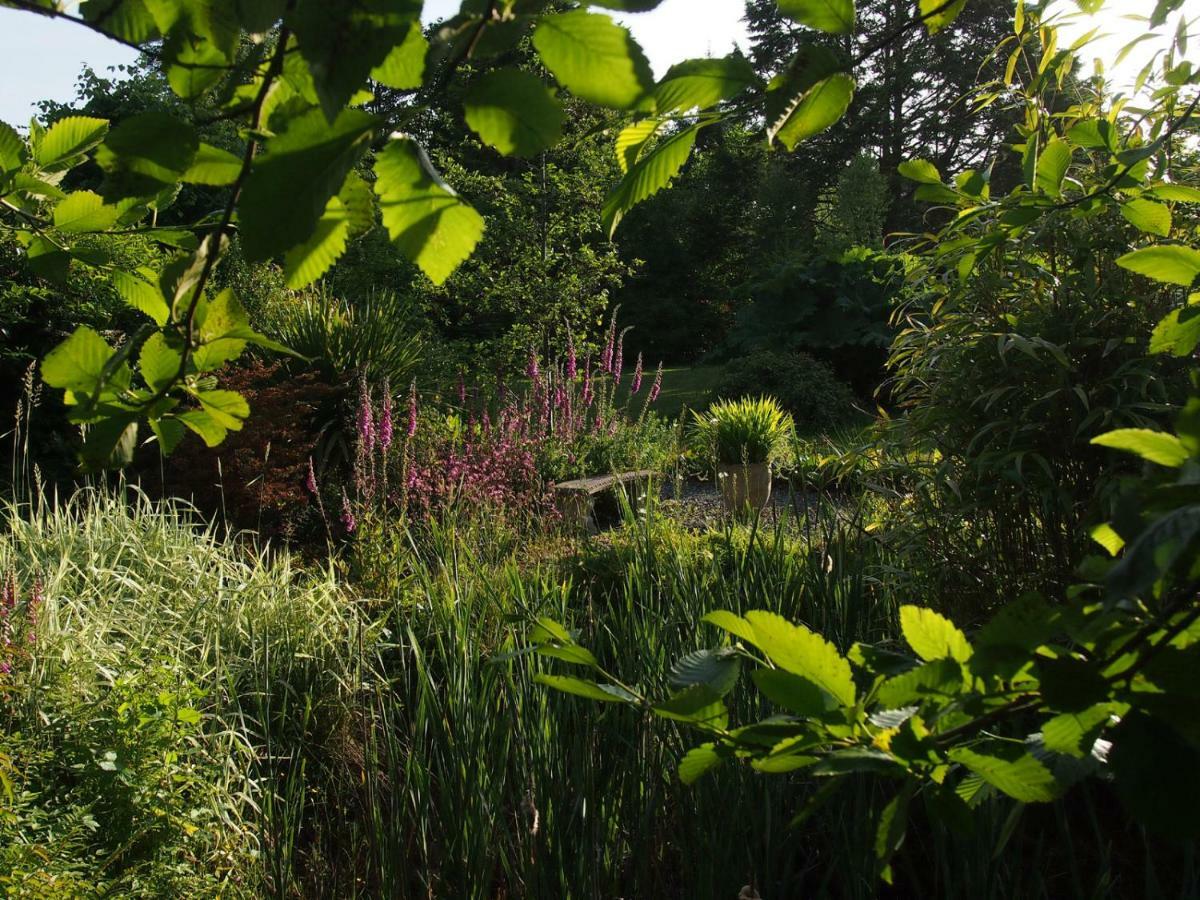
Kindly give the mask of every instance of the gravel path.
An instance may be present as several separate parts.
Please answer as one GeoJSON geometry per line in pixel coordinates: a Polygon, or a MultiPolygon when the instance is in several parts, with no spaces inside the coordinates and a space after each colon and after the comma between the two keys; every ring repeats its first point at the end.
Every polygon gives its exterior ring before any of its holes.
{"type": "MultiPolygon", "coordinates": [[[[669,482],[664,485],[661,492],[662,511],[690,530],[703,530],[711,526],[720,525],[725,515],[720,493],[714,482],[690,479],[683,482],[676,497],[676,486],[669,482]]],[[[774,525],[790,508],[791,502],[787,492],[787,485],[777,483],[763,516],[763,523],[774,525]]]]}

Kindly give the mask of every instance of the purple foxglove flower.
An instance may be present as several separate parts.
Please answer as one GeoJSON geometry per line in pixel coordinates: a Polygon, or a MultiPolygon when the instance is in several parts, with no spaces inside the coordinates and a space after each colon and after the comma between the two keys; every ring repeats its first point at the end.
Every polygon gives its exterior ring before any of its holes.
{"type": "Polygon", "coordinates": [[[540,376],[539,361],[536,352],[531,350],[529,356],[526,372],[527,377],[533,382],[537,382],[540,376]]]}
{"type": "Polygon", "coordinates": [[[393,404],[389,384],[385,380],[383,398],[378,429],[378,438],[381,449],[386,454],[394,440],[393,404]]]}
{"type": "Polygon", "coordinates": [[[342,501],[341,522],[347,534],[351,534],[356,530],[357,522],[352,510],[348,497],[343,489],[342,496],[342,501]]]}
{"type": "Polygon", "coordinates": [[[309,493],[315,496],[318,494],[318,486],[311,456],[308,461],[305,486],[309,493]]]}
{"type": "Polygon", "coordinates": [[[658,365],[654,382],[652,384],[647,401],[647,405],[652,404],[657,400],[661,390],[663,375],[663,367],[661,361],[658,365]]]}
{"type": "Polygon", "coordinates": [[[590,356],[585,371],[585,375],[582,393],[582,401],[586,407],[590,407],[594,398],[593,395],[592,372],[590,365],[590,356]]]}
{"type": "Polygon", "coordinates": [[[623,369],[623,344],[625,333],[631,329],[627,327],[621,331],[617,341],[616,348],[612,362],[611,374],[619,381],[621,377],[623,369]]]}
{"type": "Polygon", "coordinates": [[[600,359],[600,368],[602,372],[608,373],[612,365],[614,354],[616,335],[616,321],[614,316],[610,323],[606,339],[606,343],[600,359]]]}
{"type": "Polygon", "coordinates": [[[635,369],[631,386],[631,394],[637,394],[642,384],[643,376],[643,355],[639,352],[636,362],[635,369]]]}
{"type": "Polygon", "coordinates": [[[360,379],[359,392],[359,402],[357,422],[357,427],[360,443],[367,455],[374,450],[376,435],[371,394],[364,377],[360,379]]]}

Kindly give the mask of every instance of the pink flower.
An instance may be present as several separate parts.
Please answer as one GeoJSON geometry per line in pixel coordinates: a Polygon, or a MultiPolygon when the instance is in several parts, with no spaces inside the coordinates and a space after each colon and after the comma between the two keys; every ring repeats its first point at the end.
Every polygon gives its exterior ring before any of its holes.
{"type": "Polygon", "coordinates": [[[623,368],[623,344],[625,333],[631,329],[627,327],[621,331],[617,341],[615,353],[612,362],[611,374],[615,376],[618,381],[620,380],[623,368]]]}
{"type": "Polygon", "coordinates": [[[389,383],[384,381],[382,407],[379,422],[378,435],[380,447],[386,453],[389,449],[394,439],[393,406],[389,383]]]}
{"type": "Polygon", "coordinates": [[[611,318],[607,334],[605,346],[600,359],[600,370],[606,373],[611,370],[614,354],[614,346],[616,338],[616,317],[615,310],[612,318],[611,318]]]}
{"type": "Polygon", "coordinates": [[[642,384],[643,376],[643,355],[639,352],[636,362],[635,369],[631,386],[631,394],[637,394],[642,384]]]}
{"type": "Polygon", "coordinates": [[[376,435],[371,395],[364,376],[360,379],[359,390],[359,401],[357,421],[357,427],[360,441],[364,451],[368,454],[374,450],[376,435]]]}
{"type": "Polygon", "coordinates": [[[540,373],[539,362],[536,352],[531,350],[529,356],[526,373],[528,378],[533,382],[538,382],[540,373]]]}
{"type": "Polygon", "coordinates": [[[349,500],[345,491],[343,489],[342,496],[342,501],[341,522],[347,534],[351,534],[356,530],[357,524],[356,519],[351,508],[349,500]]]}
{"type": "Polygon", "coordinates": [[[418,407],[416,383],[415,380],[411,384],[410,391],[407,427],[407,436],[410,438],[414,436],[417,429],[418,407]]]}
{"type": "Polygon", "coordinates": [[[582,399],[583,403],[586,407],[590,407],[594,398],[593,394],[592,373],[589,355],[585,368],[585,375],[582,393],[582,399]]]}
{"type": "Polygon", "coordinates": [[[647,405],[653,404],[657,400],[661,390],[663,375],[663,368],[661,360],[657,368],[655,379],[650,390],[647,401],[647,405]]]}
{"type": "Polygon", "coordinates": [[[313,462],[311,456],[308,461],[305,486],[309,493],[316,495],[319,493],[313,462]]]}

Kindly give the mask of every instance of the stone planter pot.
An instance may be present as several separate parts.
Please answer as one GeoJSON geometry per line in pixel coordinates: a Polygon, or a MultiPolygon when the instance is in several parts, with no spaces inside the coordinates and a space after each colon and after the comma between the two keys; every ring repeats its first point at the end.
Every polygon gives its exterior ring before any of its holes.
{"type": "Polygon", "coordinates": [[[726,511],[735,514],[748,512],[754,514],[762,510],[769,500],[772,486],[772,475],[769,463],[731,465],[721,464],[717,466],[717,477],[726,511]]]}

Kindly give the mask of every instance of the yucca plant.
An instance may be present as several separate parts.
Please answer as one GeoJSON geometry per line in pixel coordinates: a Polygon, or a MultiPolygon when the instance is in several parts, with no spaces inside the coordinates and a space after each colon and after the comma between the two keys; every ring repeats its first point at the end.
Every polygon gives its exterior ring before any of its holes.
{"type": "Polygon", "coordinates": [[[794,429],[793,421],[773,397],[762,396],[717,401],[704,413],[693,412],[693,437],[697,448],[715,456],[718,463],[728,465],[772,463],[779,460],[786,448],[794,429]]]}

